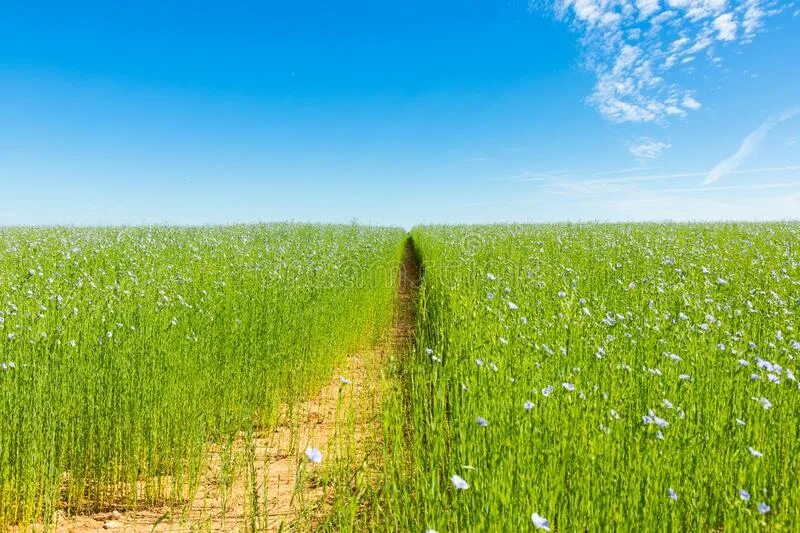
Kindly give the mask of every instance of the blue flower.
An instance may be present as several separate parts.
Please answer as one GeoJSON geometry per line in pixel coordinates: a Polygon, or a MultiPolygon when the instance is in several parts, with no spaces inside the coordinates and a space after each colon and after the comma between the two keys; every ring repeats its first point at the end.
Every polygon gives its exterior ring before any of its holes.
{"type": "Polygon", "coordinates": [[[469,484],[462,478],[455,473],[451,478],[452,483],[457,490],[466,490],[469,488],[469,484]]]}
{"type": "Polygon", "coordinates": [[[545,518],[536,513],[531,514],[531,519],[534,525],[537,529],[541,529],[545,531],[550,531],[549,521],[545,518]]]}
{"type": "Polygon", "coordinates": [[[322,454],[320,450],[316,448],[311,447],[307,447],[305,451],[306,455],[310,461],[317,464],[321,463],[322,459],[322,454]]]}

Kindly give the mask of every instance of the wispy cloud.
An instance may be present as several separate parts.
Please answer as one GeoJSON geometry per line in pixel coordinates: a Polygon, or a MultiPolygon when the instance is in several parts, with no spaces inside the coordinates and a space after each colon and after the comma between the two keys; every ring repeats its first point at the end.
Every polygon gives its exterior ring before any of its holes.
{"type": "MultiPolygon", "coordinates": [[[[691,171],[662,174],[648,174],[628,176],[618,176],[624,172],[620,171],[617,175],[609,173],[610,177],[582,180],[579,182],[597,185],[653,182],[689,178],[693,178],[706,176],[708,172],[695,171],[691,171]]],[[[800,171],[800,165],[789,165],[791,166],[771,167],[765,167],[732,171],[731,174],[753,174],[774,173],[794,171],[800,171]]]]}
{"type": "Polygon", "coordinates": [[[779,124],[792,118],[800,113],[800,108],[794,108],[783,113],[769,118],[746,137],[745,137],[736,153],[718,163],[707,175],[703,183],[707,185],[715,182],[727,175],[737,170],[744,162],[759,146],[770,131],[779,124]]]}
{"type": "Polygon", "coordinates": [[[658,159],[665,151],[671,147],[671,145],[663,142],[657,141],[647,138],[643,138],[629,146],[630,153],[639,159],[658,159]]]}
{"type": "Polygon", "coordinates": [[[569,173],[569,171],[558,171],[538,172],[524,171],[517,174],[492,179],[491,181],[531,182],[541,182],[551,180],[564,179],[569,173]]]}
{"type": "Polygon", "coordinates": [[[690,193],[713,192],[731,191],[758,190],[762,190],[788,188],[800,188],[800,178],[793,181],[786,181],[770,183],[744,184],[721,186],[704,186],[671,188],[659,189],[658,192],[667,193],[690,192],[690,193]]]}
{"type": "Polygon", "coordinates": [[[595,172],[591,174],[593,177],[604,176],[625,174],[633,172],[640,172],[644,169],[641,165],[636,167],[632,167],[624,169],[616,170],[605,171],[595,172]]]}
{"type": "Polygon", "coordinates": [[[763,221],[778,220],[797,220],[800,204],[800,194],[795,193],[771,195],[762,195],[745,198],[699,198],[692,194],[637,191],[617,198],[608,198],[593,202],[607,213],[610,220],[628,220],[632,221],[657,220],[709,221],[714,220],[763,221]]]}
{"type": "Polygon", "coordinates": [[[544,192],[561,197],[593,199],[643,192],[650,194],[669,193],[720,193],[725,191],[791,188],[800,189],[800,165],[795,166],[769,167],[733,171],[732,173],[745,177],[760,174],[778,174],[777,180],[755,183],[742,183],[726,186],[713,185],[689,186],[689,179],[705,176],[706,172],[681,172],[665,174],[652,174],[625,176],[616,176],[604,178],[575,179],[567,178],[547,180],[542,186],[544,192]],[[687,186],[676,187],[675,183],[683,183],[687,186]],[[667,182],[663,186],[660,182],[667,182]]]}
{"type": "Polygon", "coordinates": [[[586,66],[596,77],[596,84],[588,100],[607,118],[616,122],[650,122],[687,114],[702,107],[692,90],[670,81],[670,72],[702,56],[717,61],[716,48],[720,45],[731,46],[751,42],[762,28],[767,18],[782,11],[786,6],[776,0],[531,0],[532,6],[545,6],[581,34],[586,66]]]}

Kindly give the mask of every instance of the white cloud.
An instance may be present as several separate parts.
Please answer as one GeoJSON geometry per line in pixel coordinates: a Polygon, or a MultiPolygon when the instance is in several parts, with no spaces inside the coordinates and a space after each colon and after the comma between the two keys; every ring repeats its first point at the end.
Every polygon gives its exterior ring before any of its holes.
{"type": "Polygon", "coordinates": [[[754,35],[757,30],[761,28],[763,18],[767,15],[765,13],[756,0],[749,0],[742,23],[746,37],[754,35]]]}
{"type": "Polygon", "coordinates": [[[683,107],[692,110],[697,110],[701,108],[702,104],[695,99],[690,95],[685,95],[682,103],[683,107]]]}
{"type": "Polygon", "coordinates": [[[581,34],[586,67],[596,75],[596,86],[587,100],[607,118],[616,122],[652,122],[686,114],[701,107],[691,91],[669,80],[671,71],[693,61],[701,54],[714,62],[720,61],[714,50],[720,44],[732,46],[751,41],[763,27],[766,18],[785,9],[778,0],[531,0],[532,5],[546,5],[581,34]]]}
{"type": "Polygon", "coordinates": [[[732,41],[736,39],[736,34],[738,25],[731,13],[725,13],[714,19],[713,24],[714,28],[718,31],[718,39],[725,41],[732,41]]]}
{"type": "Polygon", "coordinates": [[[640,19],[646,19],[654,14],[659,11],[660,7],[660,0],[636,0],[636,6],[639,12],[640,19]]]}
{"type": "Polygon", "coordinates": [[[630,152],[636,157],[640,159],[658,159],[665,151],[671,147],[671,145],[660,141],[655,141],[651,139],[644,138],[635,143],[630,146],[630,152]]]}
{"type": "Polygon", "coordinates": [[[730,173],[737,170],[742,164],[759,146],[768,133],[776,126],[781,123],[792,118],[800,113],[800,108],[795,108],[778,115],[769,118],[755,130],[745,137],[736,153],[718,163],[708,174],[703,183],[708,184],[713,183],[730,173]]]}

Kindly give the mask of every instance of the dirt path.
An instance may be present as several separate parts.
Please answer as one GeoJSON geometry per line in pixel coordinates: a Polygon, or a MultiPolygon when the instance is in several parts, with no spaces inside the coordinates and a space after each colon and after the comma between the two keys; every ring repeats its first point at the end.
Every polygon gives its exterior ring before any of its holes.
{"type": "Polygon", "coordinates": [[[217,448],[211,451],[201,483],[190,504],[181,509],[159,508],[122,512],[118,511],[75,517],[57,516],[55,530],[64,532],[113,531],[289,531],[314,529],[330,510],[337,490],[351,491],[341,483],[355,483],[356,475],[375,476],[379,473],[379,450],[381,445],[380,406],[382,401],[384,364],[388,355],[404,353],[413,339],[414,327],[414,300],[421,276],[412,245],[408,240],[400,273],[395,316],[387,339],[371,350],[350,355],[316,396],[300,404],[284,416],[285,421],[268,434],[241,435],[228,449],[217,448]],[[321,450],[323,458],[319,464],[310,463],[304,452],[308,446],[321,450]]]}

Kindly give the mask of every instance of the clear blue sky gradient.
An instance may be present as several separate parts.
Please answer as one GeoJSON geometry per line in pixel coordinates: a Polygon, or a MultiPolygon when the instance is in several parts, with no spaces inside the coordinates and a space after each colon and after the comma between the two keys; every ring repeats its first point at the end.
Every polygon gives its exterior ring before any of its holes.
{"type": "Polygon", "coordinates": [[[544,9],[531,9],[526,0],[467,2],[340,2],[336,3],[206,2],[6,2],[0,15],[0,224],[191,224],[286,220],[377,223],[406,226],[435,222],[696,219],[768,219],[796,217],[800,214],[800,115],[774,126],[736,172],[708,186],[702,184],[707,172],[738,149],[744,138],[768,119],[800,106],[800,17],[790,9],[766,20],[763,31],[749,44],[719,47],[720,62],[703,61],[675,73],[676,82],[691,88],[704,107],[679,118],[649,123],[613,123],[587,102],[596,80],[582,65],[581,32],[544,9]],[[636,157],[629,149],[646,138],[670,146],[656,159],[636,157]]]}

